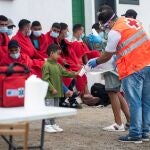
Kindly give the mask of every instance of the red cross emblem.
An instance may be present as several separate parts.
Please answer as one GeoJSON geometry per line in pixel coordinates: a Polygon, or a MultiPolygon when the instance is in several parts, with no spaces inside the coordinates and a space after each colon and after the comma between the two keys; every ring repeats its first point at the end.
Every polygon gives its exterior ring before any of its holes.
{"type": "Polygon", "coordinates": [[[127,19],[127,25],[131,28],[135,28],[137,30],[141,28],[139,24],[136,20],[132,19],[127,19]]]}

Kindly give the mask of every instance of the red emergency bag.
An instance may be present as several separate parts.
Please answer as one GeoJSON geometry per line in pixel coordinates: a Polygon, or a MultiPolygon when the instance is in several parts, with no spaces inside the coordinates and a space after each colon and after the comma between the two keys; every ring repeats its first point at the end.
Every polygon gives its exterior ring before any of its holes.
{"type": "Polygon", "coordinates": [[[30,71],[27,66],[18,63],[14,63],[7,66],[0,66],[0,107],[15,107],[22,106],[24,105],[25,87],[25,81],[29,76],[30,71]]]}

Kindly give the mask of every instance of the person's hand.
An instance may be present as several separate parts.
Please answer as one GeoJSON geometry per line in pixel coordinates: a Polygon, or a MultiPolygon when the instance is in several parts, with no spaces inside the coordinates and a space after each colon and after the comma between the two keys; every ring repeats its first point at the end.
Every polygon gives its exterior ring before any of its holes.
{"type": "Polygon", "coordinates": [[[96,58],[89,60],[87,64],[88,64],[89,67],[94,68],[98,65],[96,60],[98,59],[96,58]]]}
{"type": "Polygon", "coordinates": [[[56,95],[58,93],[56,89],[53,89],[52,92],[53,95],[56,95]]]}

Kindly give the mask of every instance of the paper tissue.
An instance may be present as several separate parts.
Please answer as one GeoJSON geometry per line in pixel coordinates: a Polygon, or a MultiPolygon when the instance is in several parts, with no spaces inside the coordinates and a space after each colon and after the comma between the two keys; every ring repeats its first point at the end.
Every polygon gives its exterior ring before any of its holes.
{"type": "Polygon", "coordinates": [[[34,75],[31,76],[26,80],[25,85],[25,109],[37,109],[41,108],[45,106],[45,101],[44,101],[47,91],[48,87],[48,83],[44,81],[39,78],[38,78],[34,75]]]}

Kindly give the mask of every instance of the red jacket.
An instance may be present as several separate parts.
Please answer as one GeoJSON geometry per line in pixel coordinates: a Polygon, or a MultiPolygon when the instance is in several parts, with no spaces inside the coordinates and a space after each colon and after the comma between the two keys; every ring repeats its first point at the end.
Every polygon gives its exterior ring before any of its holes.
{"type": "Polygon", "coordinates": [[[30,38],[34,46],[34,41],[35,39],[38,40],[39,44],[39,49],[36,49],[36,46],[35,48],[40,55],[44,58],[48,58],[47,53],[48,44],[46,35],[42,34],[41,36],[36,38],[35,36],[34,38],[32,34],[30,37],[30,38]]]}

